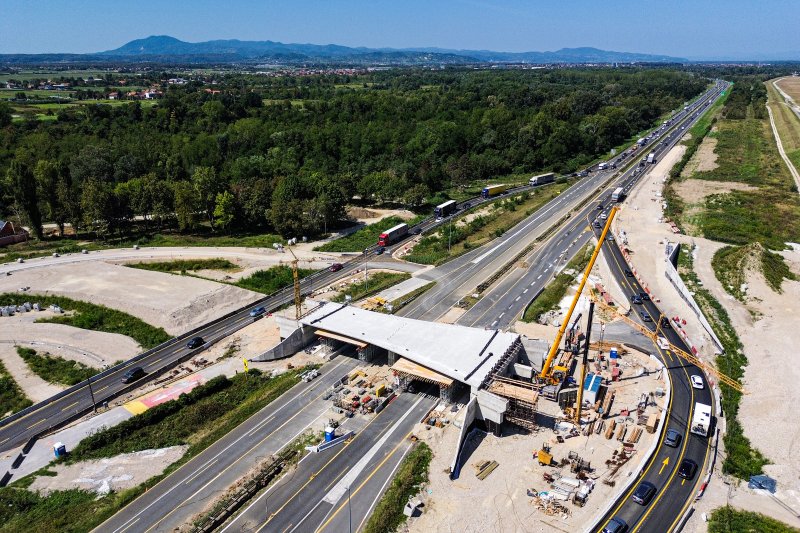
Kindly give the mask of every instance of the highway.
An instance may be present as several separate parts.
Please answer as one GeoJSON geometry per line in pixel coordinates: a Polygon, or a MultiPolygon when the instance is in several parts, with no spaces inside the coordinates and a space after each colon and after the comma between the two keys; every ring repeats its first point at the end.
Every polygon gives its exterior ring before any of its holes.
{"type": "MultiPolygon", "coordinates": [[[[598,532],[613,515],[624,519],[632,531],[671,531],[693,499],[695,488],[705,473],[712,439],[689,433],[689,428],[696,401],[714,406],[712,395],[702,370],[688,363],[669,350],[663,350],[654,344],[653,351],[669,370],[671,385],[669,412],[665,426],[661,428],[658,447],[652,458],[642,469],[638,481],[649,481],[657,487],[658,492],[649,505],[643,506],[632,501],[629,496],[639,483],[634,483],[598,525],[598,532]],[[693,480],[684,480],[675,474],[684,458],[691,459],[700,466],[693,480]],[[679,447],[675,448],[664,445],[664,436],[666,428],[675,428],[684,435],[679,447]],[[701,390],[693,388],[690,381],[690,375],[701,375],[707,385],[701,390]]],[[[602,247],[613,273],[623,289],[631,295],[645,292],[636,279],[625,274],[626,264],[621,252],[616,244],[606,241],[602,247]]],[[[653,331],[661,313],[653,301],[644,301],[642,305],[631,305],[640,323],[639,313],[643,311],[649,314],[655,322],[642,323],[653,331]]],[[[666,337],[674,346],[691,353],[690,349],[675,330],[660,328],[660,335],[666,337]]]]}
{"type": "Polygon", "coordinates": [[[281,449],[309,427],[319,432],[324,426],[330,413],[330,402],[321,398],[332,386],[360,363],[352,357],[339,356],[320,369],[320,376],[309,383],[301,382],[175,471],[96,528],[97,532],[110,533],[157,531],[173,531],[204,510],[207,505],[262,460],[281,449]]]}
{"type": "Polygon", "coordinates": [[[282,478],[249,504],[247,508],[219,530],[225,532],[259,532],[263,531],[298,532],[326,531],[341,532],[349,530],[349,522],[355,517],[352,531],[367,517],[380,492],[378,483],[390,476],[411,443],[409,439],[413,426],[422,420],[438,401],[429,396],[402,393],[377,415],[347,443],[319,453],[307,455],[298,465],[297,470],[282,478]]]}

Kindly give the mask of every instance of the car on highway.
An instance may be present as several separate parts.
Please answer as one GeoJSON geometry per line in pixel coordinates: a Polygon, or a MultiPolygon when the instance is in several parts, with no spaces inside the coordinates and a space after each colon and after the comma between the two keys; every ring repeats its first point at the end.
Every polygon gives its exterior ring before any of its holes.
{"type": "Polygon", "coordinates": [[[625,269],[624,272],[626,277],[633,277],[633,274],[631,270],[629,269],[625,269]]]}
{"type": "Polygon", "coordinates": [[[628,524],[621,518],[614,517],[609,520],[607,525],[603,528],[602,533],[625,533],[628,529],[628,524]]]}
{"type": "Polygon", "coordinates": [[[249,312],[249,316],[255,318],[261,316],[266,313],[266,308],[262,306],[259,306],[254,308],[249,312]]]}
{"type": "Polygon", "coordinates": [[[589,175],[589,172],[586,170],[584,170],[577,173],[578,178],[579,177],[585,177],[589,175]]]}
{"type": "Polygon", "coordinates": [[[598,204],[596,207],[597,210],[602,210],[604,209],[604,205],[601,203],[602,204],[598,204]]]}
{"type": "Polygon", "coordinates": [[[136,381],[142,378],[145,374],[144,370],[141,366],[136,366],[126,371],[122,379],[122,383],[128,384],[136,381]]]}
{"type": "Polygon", "coordinates": [[[639,292],[639,293],[640,298],[645,301],[651,301],[648,293],[643,291],[639,292]]]}
{"type": "Polygon", "coordinates": [[[329,267],[329,271],[332,272],[336,272],[342,269],[343,267],[344,266],[340,263],[334,263],[329,267]]]}
{"type": "Polygon", "coordinates": [[[697,375],[692,375],[690,378],[693,388],[698,389],[703,389],[704,387],[704,382],[701,376],[697,375]]]}
{"type": "Polygon", "coordinates": [[[601,228],[602,226],[599,221],[595,221],[594,223],[594,227],[597,228],[601,228]]]}
{"type": "Polygon", "coordinates": [[[679,477],[689,480],[693,479],[698,467],[697,463],[689,459],[684,459],[680,465],[677,473],[679,477]]]}
{"type": "Polygon", "coordinates": [[[602,220],[606,220],[608,218],[608,214],[604,212],[600,214],[599,218],[602,220]]]}
{"type": "Polygon", "coordinates": [[[422,231],[421,228],[415,228],[412,232],[412,234],[417,235],[421,234],[422,231]]]}
{"type": "Polygon", "coordinates": [[[642,300],[639,296],[635,295],[632,295],[630,299],[633,304],[640,305],[644,302],[642,300]]]}
{"type": "Polygon", "coordinates": [[[380,255],[384,253],[385,251],[385,247],[381,246],[382,247],[378,247],[375,252],[377,254],[375,255],[380,255]]]}
{"type": "Polygon", "coordinates": [[[682,439],[682,434],[678,431],[671,428],[666,431],[665,435],[664,444],[667,446],[674,448],[678,447],[682,439]]]}
{"type": "Polygon", "coordinates": [[[641,312],[640,315],[643,322],[652,322],[652,318],[649,314],[645,312],[641,312]]]}
{"type": "Polygon", "coordinates": [[[632,500],[637,503],[641,505],[647,505],[651,500],[657,491],[656,486],[649,482],[645,481],[640,483],[635,491],[632,496],[632,500]]]}
{"type": "Polygon", "coordinates": [[[205,344],[205,342],[203,338],[199,336],[195,337],[194,337],[186,343],[187,348],[192,349],[197,348],[205,344]]]}
{"type": "Polygon", "coordinates": [[[662,317],[661,320],[661,327],[664,329],[671,329],[671,325],[669,319],[666,317],[662,317]]]}

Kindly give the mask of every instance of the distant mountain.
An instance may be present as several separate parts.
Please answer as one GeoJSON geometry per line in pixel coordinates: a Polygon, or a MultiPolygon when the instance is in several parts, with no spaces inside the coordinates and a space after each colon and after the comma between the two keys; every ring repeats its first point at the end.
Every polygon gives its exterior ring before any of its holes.
{"type": "Polygon", "coordinates": [[[155,56],[163,57],[202,56],[229,57],[233,60],[269,59],[275,57],[303,57],[309,60],[319,59],[328,60],[346,60],[369,57],[376,60],[394,57],[432,61],[443,60],[468,63],[483,62],[566,63],[662,62],[686,62],[686,59],[670,56],[608,51],[592,48],[566,48],[552,52],[498,52],[486,50],[457,50],[437,48],[417,48],[399,49],[387,48],[373,49],[362,47],[355,48],[331,44],[327,45],[285,43],[266,41],[217,40],[194,43],[185,42],[170,36],[153,36],[132,41],[116,49],[103,52],[96,55],[110,57],[144,58],[155,56]]]}

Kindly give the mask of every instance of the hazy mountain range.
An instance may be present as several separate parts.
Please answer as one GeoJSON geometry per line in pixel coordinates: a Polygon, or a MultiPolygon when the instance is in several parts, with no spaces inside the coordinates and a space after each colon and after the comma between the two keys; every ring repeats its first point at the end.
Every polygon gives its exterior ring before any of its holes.
{"type": "Polygon", "coordinates": [[[134,40],[118,48],[93,54],[10,54],[0,55],[0,62],[17,63],[46,62],[78,62],[107,61],[174,63],[197,63],[282,62],[291,63],[314,62],[337,63],[485,63],[489,62],[546,64],[551,63],[576,63],[687,62],[685,58],[626,52],[607,51],[594,48],[565,48],[550,52],[499,52],[487,50],[456,50],[437,48],[409,48],[405,49],[350,47],[332,44],[327,45],[284,43],[269,41],[217,40],[193,43],[187,42],[168,36],[152,36],[134,40]]]}

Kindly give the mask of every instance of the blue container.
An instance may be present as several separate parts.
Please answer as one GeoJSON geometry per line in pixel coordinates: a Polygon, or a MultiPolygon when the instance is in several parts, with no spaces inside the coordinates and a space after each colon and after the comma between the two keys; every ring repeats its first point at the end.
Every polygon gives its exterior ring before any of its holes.
{"type": "Polygon", "coordinates": [[[66,456],[67,452],[65,444],[61,443],[62,442],[58,442],[54,444],[54,454],[56,458],[66,456]]]}
{"type": "Polygon", "coordinates": [[[333,440],[335,437],[335,428],[331,427],[327,427],[325,430],[325,442],[329,442],[333,440]]]}
{"type": "Polygon", "coordinates": [[[612,359],[618,359],[619,357],[619,355],[617,349],[613,348],[611,350],[610,348],[609,357],[612,359]]]}

